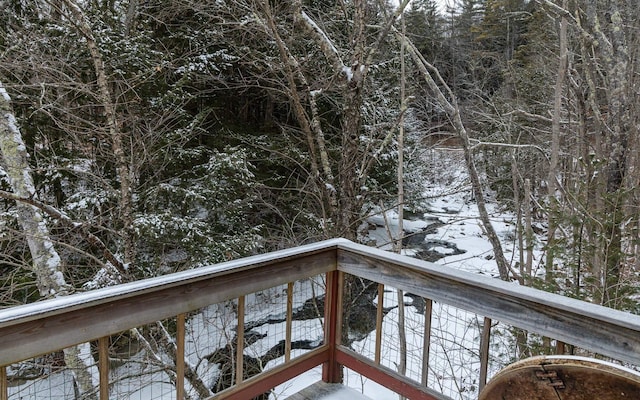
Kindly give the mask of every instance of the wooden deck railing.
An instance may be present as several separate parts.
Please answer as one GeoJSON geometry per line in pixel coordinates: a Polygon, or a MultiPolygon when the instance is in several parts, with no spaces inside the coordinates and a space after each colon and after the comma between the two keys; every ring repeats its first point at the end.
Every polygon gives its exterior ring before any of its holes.
{"type": "Polygon", "coordinates": [[[174,274],[0,311],[0,400],[11,399],[7,369],[21,362],[83,343],[92,342],[100,378],[96,396],[101,399],[119,398],[109,392],[115,378],[108,372],[112,365],[109,347],[112,336],[148,324],[170,319],[173,362],[170,375],[175,394],[168,397],[184,398],[185,390],[193,390],[193,384],[185,381],[195,367],[185,360],[186,328],[195,312],[209,306],[233,300],[237,319],[233,384],[230,388],[214,394],[215,399],[249,399],[260,395],[308,370],[323,365],[322,379],[328,382],[340,382],[345,367],[411,399],[474,398],[490,376],[504,363],[515,361],[519,355],[491,355],[498,347],[491,345],[499,322],[501,338],[512,328],[539,336],[544,344],[570,345],[582,351],[633,366],[640,366],[640,317],[552,294],[370,248],[340,239],[336,239],[174,274]],[[279,286],[285,287],[286,303],[283,361],[250,378],[244,368],[245,332],[244,310],[246,297],[279,286]],[[444,370],[430,353],[436,332],[432,324],[434,304],[445,305],[475,316],[477,335],[465,343],[465,352],[477,358],[477,367],[472,368],[473,384],[462,390],[460,384],[448,389],[433,383],[454,369],[444,370]],[[383,314],[394,308],[393,304],[385,305],[384,293],[398,290],[424,300],[418,331],[420,353],[412,367],[413,372],[397,373],[393,367],[397,361],[385,359],[384,342],[395,338],[382,336],[383,314]],[[313,293],[318,298],[323,297],[322,318],[323,341],[301,355],[293,354],[293,293],[297,282],[323,276],[323,293],[313,293]],[[345,284],[351,279],[376,283],[378,309],[371,352],[364,352],[344,339],[349,337],[350,321],[342,321],[350,304],[345,304],[345,284]]]}

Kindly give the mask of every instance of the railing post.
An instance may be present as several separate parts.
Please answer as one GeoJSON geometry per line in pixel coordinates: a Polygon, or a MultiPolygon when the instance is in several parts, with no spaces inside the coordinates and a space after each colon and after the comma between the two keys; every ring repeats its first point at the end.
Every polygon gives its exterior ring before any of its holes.
{"type": "Polygon", "coordinates": [[[344,277],[342,272],[336,270],[327,272],[324,316],[325,336],[325,342],[329,347],[329,360],[323,364],[322,377],[323,381],[330,383],[340,383],[342,380],[342,369],[336,359],[336,350],[341,341],[342,297],[342,284],[344,277]]]}
{"type": "Polygon", "coordinates": [[[175,359],[176,367],[176,400],[183,400],[185,397],[185,323],[186,319],[185,314],[178,314],[176,318],[177,331],[176,332],[176,361],[175,359]]]}
{"type": "Polygon", "coordinates": [[[425,318],[424,332],[423,343],[422,366],[422,374],[421,381],[423,386],[428,386],[428,373],[430,353],[431,330],[432,314],[432,305],[433,303],[431,299],[424,298],[425,304],[424,316],[425,318]]]}
{"type": "Polygon", "coordinates": [[[378,284],[378,300],[377,304],[376,327],[376,331],[375,354],[375,363],[380,364],[381,359],[382,325],[383,320],[384,298],[384,284],[378,284]]]}
{"type": "Polygon", "coordinates": [[[1,366],[0,369],[0,400],[8,400],[8,384],[7,379],[6,366],[1,366]]]}
{"type": "Polygon", "coordinates": [[[490,318],[485,317],[484,322],[483,329],[481,334],[480,355],[480,372],[479,391],[480,393],[486,384],[488,375],[489,346],[490,342],[491,327],[491,323],[492,323],[490,318]]]}
{"type": "Polygon", "coordinates": [[[285,360],[285,362],[289,362],[291,357],[292,336],[293,306],[293,297],[294,283],[290,281],[287,286],[287,300],[286,323],[285,360]]]}
{"type": "Polygon", "coordinates": [[[237,315],[238,321],[237,332],[236,355],[236,385],[243,381],[243,372],[244,366],[243,367],[244,357],[243,359],[244,352],[244,333],[245,311],[245,296],[240,296],[238,299],[237,315]]]}
{"type": "Polygon", "coordinates": [[[102,337],[98,339],[98,356],[99,382],[99,396],[100,400],[109,400],[109,358],[108,353],[109,337],[102,337]]]}

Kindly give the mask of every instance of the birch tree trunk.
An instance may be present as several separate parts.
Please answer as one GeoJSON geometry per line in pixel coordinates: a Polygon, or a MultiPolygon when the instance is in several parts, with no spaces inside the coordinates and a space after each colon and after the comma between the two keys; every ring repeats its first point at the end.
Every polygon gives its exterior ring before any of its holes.
{"type": "MultiPolygon", "coordinates": [[[[53,245],[42,213],[34,206],[18,202],[17,206],[18,221],[25,235],[32,257],[31,266],[37,280],[37,286],[41,297],[53,297],[68,294],[71,290],[70,286],[66,283],[60,267],[61,260],[53,245]]],[[[11,104],[11,98],[0,81],[0,112],[3,116],[0,120],[0,151],[2,155],[2,166],[6,173],[13,191],[18,196],[28,198],[36,197],[35,189],[28,162],[28,155],[11,104]]]]}
{"type": "MultiPolygon", "coordinates": [[[[26,237],[32,258],[31,266],[36,278],[38,287],[41,297],[45,298],[61,296],[69,294],[72,290],[71,286],[65,281],[61,266],[61,260],[51,239],[42,211],[33,205],[21,202],[16,203],[18,221],[26,237]]],[[[8,176],[11,187],[16,196],[32,199],[36,197],[35,189],[28,161],[28,154],[11,105],[11,98],[0,81],[0,152],[2,156],[2,166],[8,176]]],[[[99,382],[97,367],[91,356],[90,343],[84,343],[64,350],[65,362],[73,374],[80,394],[88,399],[95,398],[95,389],[99,382]]]]}

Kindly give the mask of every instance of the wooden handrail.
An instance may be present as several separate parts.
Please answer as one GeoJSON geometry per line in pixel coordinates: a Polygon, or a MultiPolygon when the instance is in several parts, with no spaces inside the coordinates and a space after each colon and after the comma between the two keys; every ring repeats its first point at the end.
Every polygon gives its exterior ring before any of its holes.
{"type": "Polygon", "coordinates": [[[479,275],[453,269],[353,243],[339,244],[338,255],[338,269],[343,272],[403,290],[410,293],[440,302],[542,335],[584,348],[599,354],[640,366],[640,316],[604,307],[598,305],[479,275]]]}
{"type": "Polygon", "coordinates": [[[345,240],[332,240],[320,243],[243,259],[217,265],[94,291],[12,308],[0,311],[0,365],[6,365],[74,345],[90,341],[135,327],[157,321],[262,290],[331,271],[336,269],[336,246],[345,240]]]}
{"type": "MultiPolygon", "coordinates": [[[[483,380],[486,375],[488,348],[491,321],[497,321],[587,349],[596,353],[640,366],[640,317],[584,302],[453,269],[356,244],[342,239],[336,239],[184,272],[4,310],[0,310],[0,366],[7,365],[77,344],[100,339],[101,353],[105,353],[107,336],[149,323],[178,316],[178,356],[184,359],[184,315],[201,308],[281,285],[287,285],[287,319],[292,315],[291,294],[294,282],[327,273],[327,291],[324,322],[325,344],[302,359],[287,360],[286,364],[243,382],[221,394],[222,398],[256,394],[301,372],[288,370],[288,364],[307,367],[324,364],[323,378],[327,381],[338,381],[341,377],[339,363],[357,369],[394,388],[397,383],[398,392],[410,397],[423,394],[429,398],[442,398],[424,389],[429,361],[428,336],[430,332],[431,302],[441,302],[485,317],[485,331],[482,336],[483,380]],[[340,346],[343,280],[346,273],[426,298],[426,303],[422,382],[414,382],[390,372],[380,365],[379,356],[369,362],[340,346]]],[[[6,390],[6,378],[0,384],[0,400],[6,390]]],[[[291,332],[287,332],[286,347],[289,353],[291,346],[291,332]]],[[[180,369],[177,382],[181,382],[183,373],[180,369]]],[[[107,371],[107,366],[103,361],[100,370],[107,371]]],[[[240,370],[236,381],[243,381],[240,370]]],[[[291,321],[287,322],[287,329],[291,330],[291,321]]],[[[101,388],[103,398],[108,394],[101,388]]],[[[240,352],[237,362],[242,364],[240,352]]],[[[5,369],[0,367],[0,378],[5,369]]]]}

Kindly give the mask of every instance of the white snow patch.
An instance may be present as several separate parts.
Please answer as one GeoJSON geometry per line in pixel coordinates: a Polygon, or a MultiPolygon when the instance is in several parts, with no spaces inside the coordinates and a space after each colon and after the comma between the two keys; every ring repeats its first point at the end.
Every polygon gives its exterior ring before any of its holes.
{"type": "Polygon", "coordinates": [[[16,144],[18,151],[22,152],[26,152],[26,147],[23,142],[17,122],[14,115],[10,113],[6,113],[5,117],[7,121],[9,130],[13,136],[13,140],[16,144]]]}
{"type": "Polygon", "coordinates": [[[121,276],[120,276],[115,268],[108,262],[106,268],[101,268],[94,276],[91,280],[87,282],[83,285],[83,289],[88,290],[92,290],[104,287],[112,286],[118,284],[122,282],[121,276]]]}
{"type": "Polygon", "coordinates": [[[320,35],[322,39],[336,56],[339,54],[337,49],[327,35],[304,11],[301,11],[301,15],[304,20],[320,35]]]}
{"type": "Polygon", "coordinates": [[[78,357],[89,370],[91,375],[92,382],[94,387],[99,387],[100,381],[99,371],[95,366],[95,361],[91,353],[91,348],[89,343],[85,343],[78,345],[79,352],[78,357]]]}
{"type": "Polygon", "coordinates": [[[347,81],[351,81],[353,78],[353,70],[350,68],[352,67],[344,66],[342,68],[342,73],[344,73],[347,79],[347,81]]]}
{"type": "Polygon", "coordinates": [[[0,94],[6,102],[11,102],[11,98],[1,82],[0,83],[0,94]]]}

